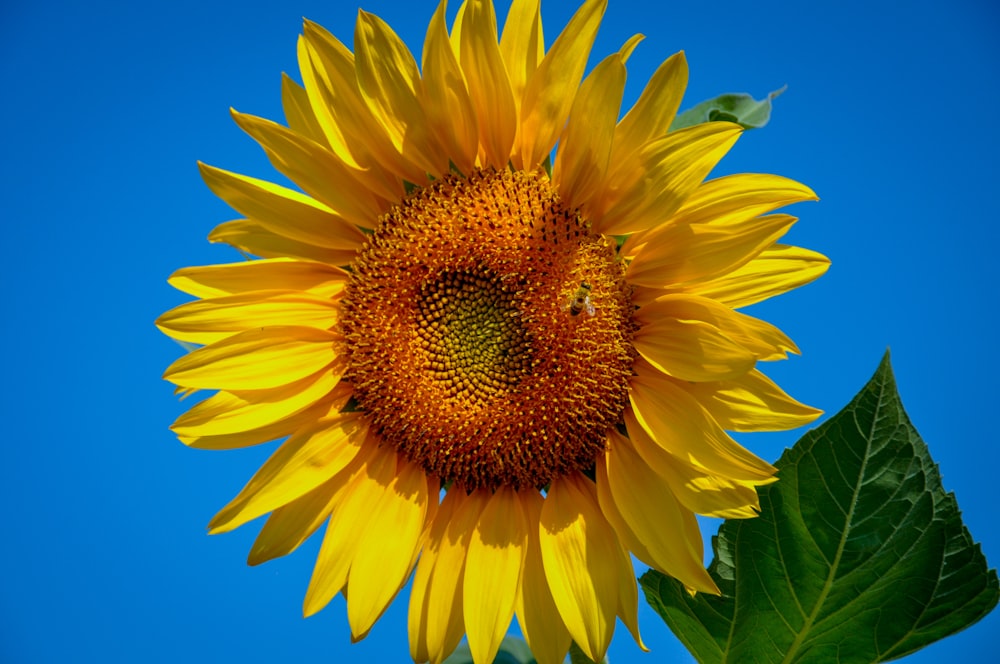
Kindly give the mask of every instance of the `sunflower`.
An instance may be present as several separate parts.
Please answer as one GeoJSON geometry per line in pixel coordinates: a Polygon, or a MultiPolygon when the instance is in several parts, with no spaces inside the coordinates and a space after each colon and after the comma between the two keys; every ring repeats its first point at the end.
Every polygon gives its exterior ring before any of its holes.
{"type": "Polygon", "coordinates": [[[170,284],[199,299],[163,314],[157,325],[170,337],[199,347],[170,365],[164,376],[182,392],[216,391],[177,419],[172,428],[185,444],[202,449],[231,449],[285,439],[246,486],[209,524],[219,534],[269,514],[248,557],[252,566],[291,552],[325,524],[323,540],[303,605],[310,616],[343,592],[352,636],[362,639],[412,575],[408,627],[413,660],[441,662],[465,635],[476,663],[491,662],[514,616],[539,663],[561,663],[572,640],[595,662],[604,657],[618,617],[640,643],[633,557],[680,580],[692,592],[719,593],[704,566],[696,514],[742,518],[758,513],[756,487],[774,481],[774,468],[736,443],[726,431],[778,430],[803,425],[820,414],[788,396],[755,367],[798,350],[781,330],[735,310],[803,285],[825,272],[828,260],[811,251],[776,243],[796,219],[774,209],[816,197],[808,187],[778,176],[746,173],[704,180],[742,132],[736,123],[711,122],[669,132],[688,78],[683,52],[663,61],[630,111],[620,116],[627,59],[642,37],[637,35],[583,76],[606,2],[587,0],[546,51],[538,0],[514,0],[500,36],[491,0],[467,0],[449,31],[442,1],[429,23],[420,66],[397,35],[379,17],[359,11],[352,52],[322,27],[307,21],[297,47],[302,84],[283,79],[285,125],[233,111],[234,120],[301,191],[201,164],[207,186],[245,218],[220,224],[209,236],[255,258],[235,263],[180,269],[170,284]]]}

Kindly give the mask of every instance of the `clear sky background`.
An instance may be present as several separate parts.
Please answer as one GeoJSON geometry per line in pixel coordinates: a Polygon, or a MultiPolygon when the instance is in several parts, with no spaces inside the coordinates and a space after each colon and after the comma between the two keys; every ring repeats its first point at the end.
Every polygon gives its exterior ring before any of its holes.
{"type": "MultiPolygon", "coordinates": [[[[236,216],[199,181],[195,160],[269,179],[274,174],[259,148],[230,121],[228,107],[280,120],[280,72],[297,77],[295,43],[303,15],[321,23],[350,45],[357,5],[333,1],[267,2],[86,2],[6,0],[0,6],[0,228],[4,240],[2,334],[5,374],[0,539],[0,662],[407,661],[405,597],[396,602],[365,642],[351,646],[343,603],[338,599],[316,618],[301,619],[301,604],[319,543],[315,538],[287,558],[249,569],[244,562],[258,524],[222,536],[206,537],[204,524],[242,487],[273,446],[226,453],[186,449],[166,428],[183,409],[160,373],[182,350],[154,329],[155,316],[186,299],[166,285],[167,275],[181,266],[238,260],[238,254],[204,240],[212,226],[236,216]]],[[[832,270],[815,284],[754,309],[795,338],[804,355],[764,369],[793,395],[832,414],[854,397],[889,346],[904,402],[991,564],[999,565],[997,398],[997,209],[1000,89],[1000,9],[991,0],[799,2],[611,2],[591,64],[639,30],[648,36],[629,61],[628,103],[635,99],[657,64],[677,50],[686,50],[692,76],[684,107],[723,92],[765,93],[788,84],[768,128],[745,134],[719,170],[781,173],[811,185],[823,200],[792,208],[801,219],[788,239],[831,256],[832,270]]],[[[1000,612],[909,659],[913,662],[997,661],[1000,612]]],[[[641,655],[620,625],[610,654],[613,664],[690,660],[650,609],[639,617],[651,655],[641,655]]],[[[418,53],[434,3],[426,0],[368,0],[364,7],[386,19],[418,53]]],[[[750,437],[750,448],[772,461],[799,437],[799,433],[750,437]]],[[[547,0],[542,11],[550,43],[571,14],[571,4],[547,0]]]]}

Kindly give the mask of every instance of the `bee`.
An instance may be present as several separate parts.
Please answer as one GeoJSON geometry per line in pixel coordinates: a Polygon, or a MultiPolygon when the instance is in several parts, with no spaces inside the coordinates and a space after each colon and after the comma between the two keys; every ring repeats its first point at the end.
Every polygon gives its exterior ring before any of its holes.
{"type": "Polygon", "coordinates": [[[592,288],[590,284],[584,281],[580,283],[580,286],[563,309],[568,311],[570,315],[577,316],[585,310],[590,317],[595,316],[595,308],[591,301],[590,296],[592,288]]]}

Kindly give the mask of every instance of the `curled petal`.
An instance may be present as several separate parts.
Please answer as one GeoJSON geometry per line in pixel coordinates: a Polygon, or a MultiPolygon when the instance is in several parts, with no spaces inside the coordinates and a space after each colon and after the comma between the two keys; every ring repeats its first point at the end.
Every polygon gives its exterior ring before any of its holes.
{"type": "Polygon", "coordinates": [[[754,370],[734,380],[709,383],[681,385],[726,429],[733,431],[766,431],[791,429],[810,423],[822,414],[820,410],[804,405],[791,397],[758,370],[754,370]]]}
{"type": "Polygon", "coordinates": [[[759,319],[737,312],[726,306],[708,298],[685,294],[670,294],[659,297],[651,303],[644,305],[637,311],[636,318],[640,323],[652,328],[643,335],[655,335],[653,329],[669,321],[706,323],[723,335],[751,353],[759,360],[774,360],[787,358],[787,352],[798,353],[798,349],[792,341],[776,327],[759,319]]]}
{"type": "Polygon", "coordinates": [[[743,375],[753,367],[756,361],[754,354],[733,340],[722,331],[710,323],[698,320],[686,320],[663,316],[655,319],[637,332],[633,342],[635,349],[652,365],[664,373],[686,381],[700,382],[732,379],[743,375]]]}
{"type": "Polygon", "coordinates": [[[770,482],[764,480],[758,481],[732,480],[716,475],[684,461],[668,452],[654,442],[636,421],[633,413],[629,411],[625,415],[630,444],[651,470],[665,482],[684,508],[696,514],[725,518],[746,518],[756,516],[759,512],[759,502],[756,487],[770,482]]]}
{"type": "Polygon", "coordinates": [[[609,435],[609,447],[602,466],[608,480],[611,495],[618,512],[652,557],[656,568],[679,579],[687,586],[703,592],[720,593],[702,563],[703,546],[699,528],[693,513],[679,503],[670,485],[654,472],[635,451],[628,439],[612,431],[609,435]]]}

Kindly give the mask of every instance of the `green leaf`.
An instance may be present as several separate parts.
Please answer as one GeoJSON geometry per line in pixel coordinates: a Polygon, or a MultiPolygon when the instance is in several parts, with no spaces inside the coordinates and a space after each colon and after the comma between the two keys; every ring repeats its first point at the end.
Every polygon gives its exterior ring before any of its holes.
{"type": "Polygon", "coordinates": [[[701,594],[691,598],[678,581],[652,571],[641,578],[647,600],[700,662],[880,662],[898,658],[965,628],[987,615],[998,602],[998,579],[962,522],[954,494],[944,492],[936,463],[904,412],[887,355],[872,379],[847,407],[817,429],[809,432],[778,461],[780,482],[760,489],[762,515],[755,519],[725,521],[713,543],[717,555],[709,570],[723,592],[722,598],[701,594]]]}
{"type": "Polygon", "coordinates": [[[713,99],[704,101],[676,116],[668,131],[671,131],[707,122],[720,121],[727,121],[739,124],[746,129],[762,128],[770,121],[772,101],[786,90],[787,85],[767,95],[765,99],[759,101],[755,100],[748,94],[733,93],[721,95],[713,99]]]}
{"type": "MultiPolygon", "coordinates": [[[[536,661],[527,644],[522,638],[506,636],[503,640],[493,664],[536,664],[536,661]]],[[[463,642],[448,658],[444,660],[444,664],[473,664],[471,652],[467,644],[463,642]]]]}

